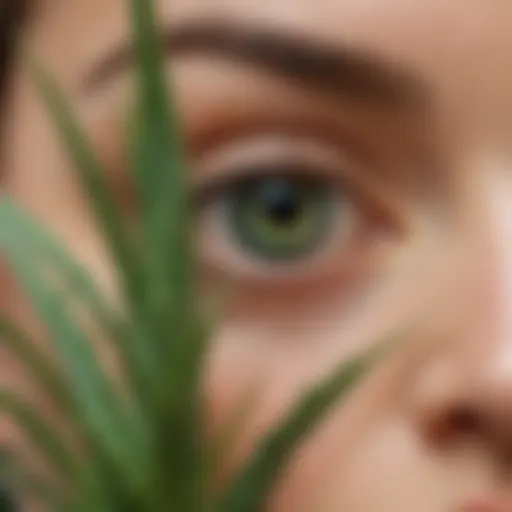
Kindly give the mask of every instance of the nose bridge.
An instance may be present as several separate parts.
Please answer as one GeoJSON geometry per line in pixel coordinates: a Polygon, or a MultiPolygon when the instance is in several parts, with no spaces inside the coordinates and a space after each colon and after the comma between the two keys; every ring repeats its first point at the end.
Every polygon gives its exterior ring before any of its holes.
{"type": "Polygon", "coordinates": [[[472,240],[466,249],[473,254],[467,254],[467,272],[461,282],[459,291],[463,312],[462,318],[464,325],[458,326],[456,357],[459,368],[468,379],[468,387],[481,387],[484,393],[503,388],[506,383],[512,401],[512,160],[509,165],[481,164],[473,204],[477,212],[474,224],[468,225],[468,239],[472,240]]]}
{"type": "Polygon", "coordinates": [[[502,452],[512,455],[512,173],[483,166],[471,204],[474,212],[467,211],[472,222],[464,238],[469,241],[464,250],[469,252],[466,265],[461,260],[461,265],[464,269],[456,295],[460,298],[455,319],[449,323],[454,326],[450,336],[444,338],[438,358],[433,358],[426,366],[424,377],[419,380],[420,397],[417,402],[421,426],[431,439],[438,439],[445,436],[449,439],[458,439],[469,434],[478,438],[497,456],[502,452]]]}
{"type": "Polygon", "coordinates": [[[482,335],[489,339],[483,340],[489,347],[498,359],[495,363],[498,367],[506,366],[512,374],[512,161],[508,169],[504,167],[494,168],[485,171],[486,183],[481,189],[483,195],[482,202],[484,206],[484,212],[482,248],[481,256],[483,273],[482,289],[483,299],[488,301],[488,305],[482,304],[488,315],[482,326],[482,335]]]}

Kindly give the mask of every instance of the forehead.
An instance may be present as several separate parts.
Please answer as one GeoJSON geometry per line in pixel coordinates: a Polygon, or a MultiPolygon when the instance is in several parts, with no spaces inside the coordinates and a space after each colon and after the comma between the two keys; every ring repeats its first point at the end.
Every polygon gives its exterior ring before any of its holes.
{"type": "MultiPolygon", "coordinates": [[[[505,0],[377,0],[156,0],[163,17],[179,18],[193,16],[207,17],[211,16],[264,21],[285,28],[313,33],[335,41],[341,39],[395,50],[399,54],[406,53],[405,42],[414,45],[406,50],[422,50],[426,42],[429,49],[438,48],[475,51],[475,42],[481,47],[507,32],[512,18],[512,4],[505,0]]],[[[36,16],[45,26],[58,29],[54,36],[61,34],[73,35],[75,40],[86,39],[92,43],[95,39],[104,37],[104,32],[109,32],[113,35],[124,29],[127,0],[40,0],[36,16]]]]}

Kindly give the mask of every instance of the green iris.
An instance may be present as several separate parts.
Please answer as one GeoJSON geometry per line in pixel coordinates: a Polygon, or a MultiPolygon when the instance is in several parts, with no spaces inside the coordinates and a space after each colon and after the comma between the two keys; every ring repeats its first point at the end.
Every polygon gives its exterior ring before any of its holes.
{"type": "Polygon", "coordinates": [[[333,226],[338,199],[329,185],[318,180],[299,178],[277,178],[261,178],[246,180],[232,187],[225,198],[227,224],[231,234],[239,245],[256,257],[276,261],[287,261],[300,259],[315,251],[329,235],[333,226]]]}

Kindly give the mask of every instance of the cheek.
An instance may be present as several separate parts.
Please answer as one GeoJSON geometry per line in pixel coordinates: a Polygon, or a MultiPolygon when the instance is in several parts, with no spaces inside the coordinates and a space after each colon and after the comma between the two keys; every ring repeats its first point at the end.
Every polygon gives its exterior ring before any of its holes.
{"type": "MultiPolygon", "coordinates": [[[[342,351],[337,334],[342,331],[338,322],[337,328],[329,321],[323,330],[316,327],[316,337],[307,328],[308,320],[295,318],[295,329],[298,323],[307,334],[302,337],[287,337],[284,325],[263,328],[260,322],[255,320],[237,325],[235,321],[225,322],[213,341],[205,386],[209,418],[208,429],[210,434],[219,435],[237,413],[248,413],[240,427],[240,433],[220,480],[222,484],[234,468],[238,467],[251,451],[255,444],[312,385],[322,376],[332,369],[342,351]],[[333,360],[333,348],[338,353],[333,360]]],[[[342,412],[343,420],[337,412],[305,443],[300,455],[300,461],[292,465],[289,480],[276,499],[276,510],[315,510],[304,504],[306,500],[313,500],[317,494],[315,488],[322,489],[329,475],[343,457],[362,427],[372,422],[367,417],[374,414],[376,398],[369,396],[369,401],[356,399],[351,407],[342,412]]]]}
{"type": "MultiPolygon", "coordinates": [[[[396,406],[396,401],[389,398],[395,394],[396,386],[404,382],[394,374],[377,374],[374,379],[347,402],[335,408],[322,424],[306,439],[300,448],[274,498],[270,510],[302,512],[313,510],[332,510],[322,505],[340,502],[361,494],[353,489],[365,481],[364,477],[371,468],[371,474],[377,476],[381,470],[369,467],[373,460],[372,450],[366,453],[363,448],[368,434],[381,428],[385,413],[396,406]],[[347,472],[352,470],[352,464],[362,478],[347,481],[347,488],[340,497],[340,480],[346,479],[347,472]]],[[[248,396],[257,400],[248,403],[253,406],[241,427],[240,435],[229,457],[220,482],[222,487],[233,470],[238,467],[251,451],[258,440],[286,411],[298,399],[300,392],[310,387],[320,373],[325,373],[326,365],[307,364],[315,358],[300,357],[291,353],[286,364],[278,349],[270,350],[267,345],[258,351],[250,348],[255,339],[247,339],[248,329],[219,336],[211,356],[206,388],[210,417],[209,426],[217,435],[239,409],[248,396]],[[256,395],[252,392],[259,383],[256,395]]],[[[393,443],[383,443],[382,454],[392,455],[393,443]]],[[[354,508],[355,511],[372,509],[354,508]]],[[[276,338],[273,343],[280,344],[276,338]]]]}
{"type": "MultiPolygon", "coordinates": [[[[277,302],[249,311],[238,304],[221,326],[212,344],[205,387],[208,404],[210,432],[218,433],[248,397],[256,397],[249,415],[241,428],[241,434],[229,460],[228,474],[250,453],[258,439],[279,419],[300,396],[339,362],[371,342],[376,341],[381,333],[401,325],[403,320],[410,320],[424,304],[424,299],[411,289],[411,284],[418,281],[404,274],[402,280],[398,278],[362,293],[359,307],[351,307],[349,314],[340,294],[331,293],[324,301],[313,295],[310,302],[316,304],[298,315],[279,314],[284,310],[277,302]]],[[[392,432],[376,438],[372,449],[365,449],[366,437],[386,426],[391,412],[401,411],[403,406],[399,398],[412,382],[414,373],[411,369],[418,359],[417,354],[406,362],[401,358],[396,367],[372,375],[371,381],[351,397],[349,401],[335,407],[331,415],[305,440],[275,499],[275,510],[291,510],[295,512],[325,509],[319,502],[355,499],[368,494],[356,489],[364,483],[367,474],[375,478],[375,485],[385,485],[382,475],[386,460],[392,460],[396,444],[404,452],[397,466],[388,472],[398,475],[409,462],[420,462],[419,471],[424,471],[422,459],[413,454],[417,446],[403,442],[392,432]],[[359,475],[353,479],[345,479],[349,472],[359,475]],[[373,451],[380,453],[378,461],[374,461],[373,451]],[[342,493],[340,482],[348,480],[342,493]]],[[[369,503],[360,503],[354,512],[372,510],[369,503]]]]}
{"type": "Polygon", "coordinates": [[[351,454],[331,472],[324,493],[326,500],[327,510],[348,510],[356,512],[371,510],[378,510],[384,512],[429,512],[433,510],[445,510],[447,497],[443,488],[442,467],[429,458],[409,425],[397,418],[388,418],[362,438],[351,454]]]}

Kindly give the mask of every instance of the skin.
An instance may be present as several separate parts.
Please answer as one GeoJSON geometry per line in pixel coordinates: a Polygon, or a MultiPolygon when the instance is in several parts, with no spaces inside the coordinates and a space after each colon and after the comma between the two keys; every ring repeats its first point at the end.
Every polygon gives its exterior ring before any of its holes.
{"type": "MultiPolygon", "coordinates": [[[[288,148],[293,158],[310,159],[338,187],[342,178],[350,207],[340,217],[337,237],[316,256],[280,268],[251,258],[226,237],[209,212],[204,213],[198,230],[199,252],[206,288],[212,275],[226,275],[237,283],[237,297],[216,334],[205,386],[213,429],[223,423],[247,387],[263,382],[257,403],[233,456],[235,466],[251,448],[255,440],[284,412],[294,398],[341,360],[392,333],[407,332],[407,343],[374,373],[309,437],[271,500],[270,509],[277,512],[326,511],[375,512],[498,512],[512,509],[509,456],[512,446],[512,185],[510,180],[512,129],[511,3],[505,0],[315,0],[274,0],[269,3],[246,0],[164,0],[159,3],[163,23],[203,18],[211,13],[235,24],[250,23],[359,52],[368,52],[416,77],[426,98],[423,112],[410,118],[343,96],[329,96],[248,64],[203,54],[177,56],[170,67],[189,145],[192,175],[198,188],[226,175],[225,162],[233,150],[244,161],[257,164],[269,147],[288,148]]],[[[86,94],[81,86],[84,74],[129,33],[121,0],[43,0],[25,34],[69,96],[123,198],[123,121],[129,101],[129,72],[123,72],[86,94]]],[[[100,240],[49,121],[20,65],[16,66],[4,125],[3,156],[4,190],[51,226],[107,289],[115,293],[113,276],[100,240]]],[[[0,296],[1,305],[36,329],[7,271],[0,296]]],[[[1,354],[1,379],[42,401],[9,354],[1,354]]],[[[24,447],[16,428],[4,422],[0,428],[1,442],[24,447]]]]}

